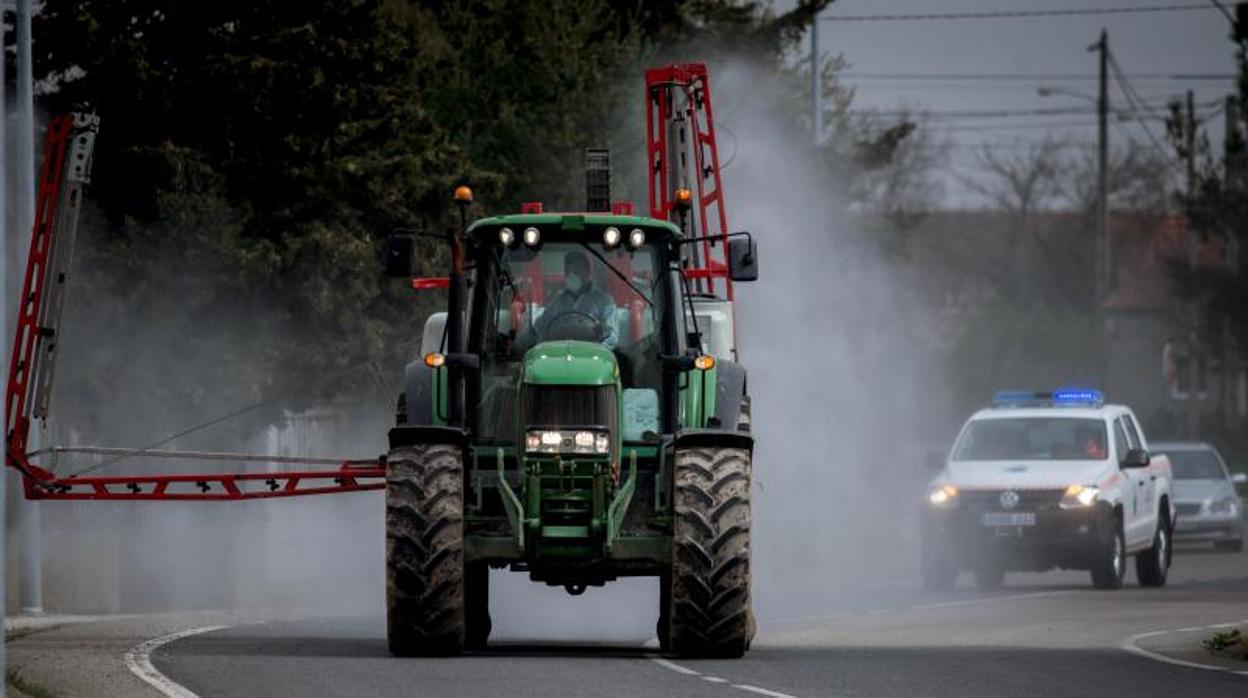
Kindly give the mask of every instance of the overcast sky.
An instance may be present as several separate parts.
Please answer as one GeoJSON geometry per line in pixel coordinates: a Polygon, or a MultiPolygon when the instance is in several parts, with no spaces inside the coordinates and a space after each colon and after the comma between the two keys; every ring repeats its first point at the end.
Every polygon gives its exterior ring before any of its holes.
{"type": "MultiPolygon", "coordinates": [[[[902,108],[941,111],[1093,109],[1094,103],[1065,95],[1038,96],[1037,87],[1043,84],[1095,96],[1098,59],[1086,48],[1096,41],[1102,28],[1108,31],[1111,50],[1135,91],[1162,113],[1166,100],[1192,88],[1198,104],[1216,102],[1197,111],[1209,116],[1209,134],[1219,142],[1223,127],[1220,100],[1234,89],[1233,79],[1196,79],[1197,75],[1229,76],[1236,70],[1227,19],[1208,1],[1206,9],[1167,12],[1043,18],[832,22],[835,17],[889,14],[1037,10],[1202,4],[1183,0],[838,0],[820,16],[820,50],[826,57],[842,53],[851,64],[845,82],[857,88],[857,107],[891,110],[902,108]],[[898,79],[897,75],[964,76],[953,79],[898,79]],[[1012,79],[973,79],[969,77],[1005,73],[1012,79]]],[[[1096,139],[1095,114],[1015,115],[1004,118],[936,117],[953,148],[954,166],[964,170],[973,163],[969,155],[983,142],[1014,149],[1053,133],[1090,146],[1096,139]]],[[[1149,142],[1141,124],[1131,121],[1111,127],[1111,142],[1129,137],[1149,142]]],[[[1110,99],[1118,108],[1127,104],[1119,86],[1111,80],[1110,99]]],[[[1164,124],[1154,121],[1150,125],[1156,138],[1164,138],[1164,124]]],[[[954,184],[952,198],[965,200],[954,184]]],[[[794,4],[780,0],[777,10],[794,4]]],[[[1223,2],[1233,12],[1233,0],[1223,2]]]]}

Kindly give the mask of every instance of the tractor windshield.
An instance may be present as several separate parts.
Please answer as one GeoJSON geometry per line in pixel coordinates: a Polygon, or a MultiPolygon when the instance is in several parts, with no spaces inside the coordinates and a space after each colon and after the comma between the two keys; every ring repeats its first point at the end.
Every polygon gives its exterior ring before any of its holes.
{"type": "Polygon", "coordinates": [[[661,350],[663,315],[668,306],[662,251],[657,245],[644,245],[633,251],[623,245],[608,250],[600,242],[548,241],[535,250],[521,246],[489,250],[479,261],[474,303],[474,335],[480,343],[482,360],[481,411],[483,428],[511,430],[510,419],[484,418],[496,410],[501,418],[513,403],[520,362],[526,350],[544,341],[571,340],[598,342],[614,351],[624,389],[653,391],[656,399],[662,381],[661,350]]]}

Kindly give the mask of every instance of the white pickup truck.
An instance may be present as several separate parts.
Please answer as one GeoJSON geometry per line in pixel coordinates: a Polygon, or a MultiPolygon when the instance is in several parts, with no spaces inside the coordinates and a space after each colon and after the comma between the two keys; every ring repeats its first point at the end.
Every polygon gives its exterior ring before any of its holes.
{"type": "Polygon", "coordinates": [[[971,569],[980,588],[999,588],[1007,571],[1040,571],[1056,568],[1090,570],[1094,587],[1108,589],[1122,587],[1128,555],[1134,555],[1138,582],[1144,586],[1164,586],[1171,559],[1171,539],[1175,515],[1170,464],[1166,456],[1153,455],[1133,413],[1126,406],[1105,404],[1102,393],[1081,388],[1042,392],[998,392],[992,406],[974,413],[963,426],[939,474],[931,481],[924,505],[921,560],[923,583],[929,588],[950,588],[961,571],[971,569]]]}

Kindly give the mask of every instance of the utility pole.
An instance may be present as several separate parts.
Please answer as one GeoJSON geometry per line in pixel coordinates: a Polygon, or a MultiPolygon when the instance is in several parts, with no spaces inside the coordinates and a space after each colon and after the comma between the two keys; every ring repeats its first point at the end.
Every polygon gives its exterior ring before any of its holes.
{"type": "Polygon", "coordinates": [[[1108,170],[1108,121],[1109,105],[1108,82],[1108,57],[1109,53],[1107,31],[1103,28],[1098,42],[1087,49],[1099,52],[1099,89],[1097,102],[1098,116],[1098,183],[1096,221],[1096,232],[1097,238],[1095,248],[1096,261],[1094,298],[1098,309],[1100,302],[1109,295],[1114,284],[1109,235],[1108,170]]]}
{"type": "MultiPolygon", "coordinates": [[[[32,13],[31,0],[17,0],[16,24],[17,52],[17,66],[16,89],[18,117],[17,122],[16,155],[17,180],[16,208],[18,216],[14,227],[28,235],[33,231],[35,197],[35,183],[33,81],[31,17],[32,13]]],[[[21,535],[20,566],[20,604],[24,613],[42,613],[41,519],[37,501],[20,501],[17,507],[21,535]]],[[[40,430],[32,430],[30,445],[33,451],[40,448],[40,430]]]]}
{"type": "MultiPolygon", "coordinates": [[[[7,205],[7,180],[8,164],[6,143],[10,131],[7,104],[7,81],[0,78],[0,298],[4,304],[0,314],[0,320],[3,324],[0,334],[0,346],[6,350],[12,346],[13,339],[9,334],[13,324],[10,314],[13,310],[15,295],[8,294],[8,272],[10,253],[14,246],[9,223],[9,211],[7,205]]],[[[0,622],[7,620],[7,541],[8,537],[6,504],[7,490],[6,484],[10,469],[6,466],[0,476],[0,622]]],[[[7,47],[0,41],[0,76],[7,75],[7,47]]],[[[0,675],[7,677],[7,658],[3,641],[0,637],[0,675]]],[[[9,432],[8,415],[3,418],[3,437],[7,438],[9,432]]],[[[0,688],[0,698],[6,694],[5,688],[0,688]]],[[[2,8],[7,11],[7,2],[2,8]]]]}
{"type": "Polygon", "coordinates": [[[823,133],[822,113],[821,76],[819,54],[819,19],[817,15],[812,19],[810,32],[811,52],[812,129],[812,140],[815,147],[820,147],[823,133]]]}
{"type": "MultiPolygon", "coordinates": [[[[1235,341],[1228,316],[1223,315],[1221,319],[1220,332],[1222,347],[1221,374],[1220,387],[1221,393],[1220,406],[1223,426],[1231,430],[1235,427],[1238,415],[1237,404],[1237,385],[1241,368],[1240,359],[1240,348],[1235,341]]],[[[1239,102],[1236,96],[1230,94],[1225,98],[1224,139],[1224,182],[1227,191],[1241,191],[1240,168],[1242,164],[1242,145],[1238,129],[1239,117],[1239,102]]],[[[1228,271],[1235,275],[1240,273],[1240,259],[1241,242],[1238,238],[1239,231],[1232,231],[1227,237],[1224,263],[1228,271]]]]}
{"type": "MultiPolygon", "coordinates": [[[[1198,440],[1200,431],[1200,408],[1199,403],[1201,367],[1201,354],[1198,329],[1199,313],[1195,300],[1190,300],[1188,310],[1189,319],[1188,354],[1189,383],[1187,394],[1187,439],[1198,440]]],[[[1195,115],[1193,90],[1187,90],[1185,102],[1185,139],[1187,186],[1188,196],[1196,195],[1197,183],[1195,159],[1196,131],[1197,127],[1195,115]]],[[[1189,223],[1186,232],[1185,243],[1188,268],[1194,272],[1198,261],[1197,233],[1189,223]]]]}

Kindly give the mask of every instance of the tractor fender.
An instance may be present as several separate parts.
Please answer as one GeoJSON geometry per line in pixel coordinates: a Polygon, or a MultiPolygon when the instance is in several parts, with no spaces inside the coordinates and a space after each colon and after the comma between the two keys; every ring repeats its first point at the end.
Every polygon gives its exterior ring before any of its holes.
{"type": "Polygon", "coordinates": [[[388,435],[390,449],[427,444],[443,444],[466,448],[468,441],[468,435],[466,430],[456,427],[424,425],[407,425],[391,428],[388,435]]]}
{"type": "Polygon", "coordinates": [[[754,438],[751,434],[733,429],[683,429],[675,434],[673,441],[674,449],[717,447],[742,449],[752,453],[754,445],[754,438]]]}
{"type": "Polygon", "coordinates": [[[405,397],[406,417],[405,424],[414,425],[431,425],[442,420],[436,420],[433,410],[435,394],[434,379],[434,370],[424,364],[423,360],[419,359],[408,364],[405,368],[405,397]]]}
{"type": "Polygon", "coordinates": [[[708,425],[720,429],[736,429],[742,401],[746,394],[746,385],[747,373],[744,366],[736,362],[724,360],[716,363],[715,407],[714,422],[708,425]]]}

